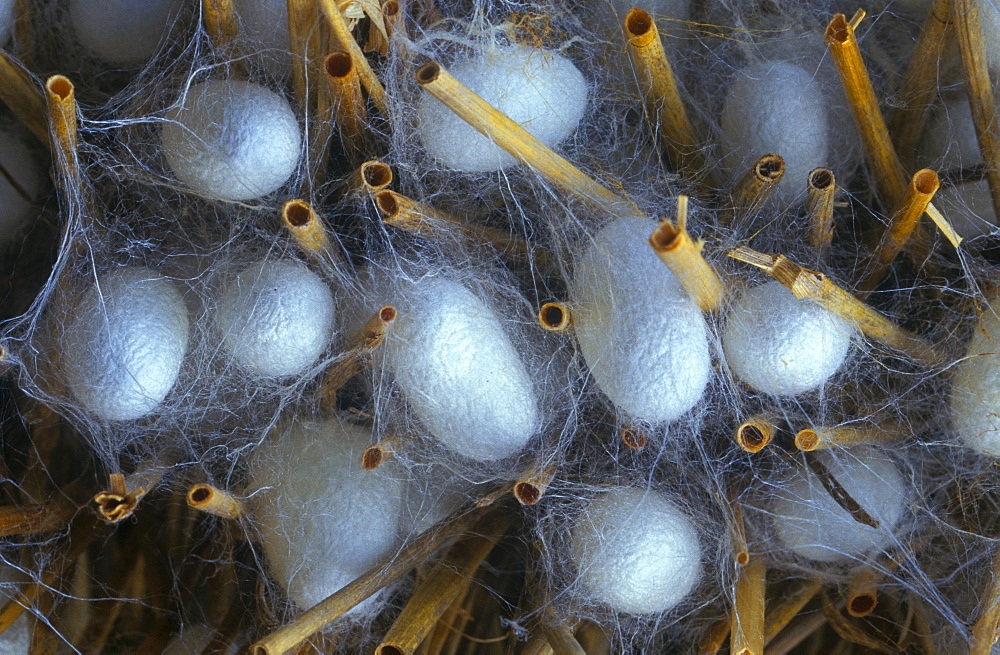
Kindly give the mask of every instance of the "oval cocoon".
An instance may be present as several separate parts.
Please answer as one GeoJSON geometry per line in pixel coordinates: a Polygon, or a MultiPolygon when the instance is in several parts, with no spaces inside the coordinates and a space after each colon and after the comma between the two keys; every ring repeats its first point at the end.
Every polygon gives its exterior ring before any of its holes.
{"type": "Polygon", "coordinates": [[[597,233],[574,263],[571,291],[574,330],[582,353],[598,386],[616,406],[634,419],[656,423],[673,420],[692,408],[702,397],[711,372],[706,322],[701,311],[667,267],[659,260],[648,241],[657,224],[650,220],[629,217],[615,220],[597,233]]]}
{"type": "Polygon", "coordinates": [[[389,331],[383,346],[384,361],[413,411],[427,430],[450,450],[478,461],[493,461],[517,454],[537,431],[540,421],[537,396],[532,381],[521,358],[492,308],[461,283],[442,277],[426,277],[404,288],[395,304],[400,314],[389,331]]]}
{"type": "Polygon", "coordinates": [[[957,364],[952,383],[950,402],[953,424],[958,437],[969,447],[994,456],[1000,456],[1000,319],[996,316],[1000,308],[1000,301],[995,294],[983,309],[981,321],[971,340],[965,359],[957,364]]]}
{"type": "Polygon", "coordinates": [[[89,51],[109,63],[130,66],[142,65],[153,55],[169,30],[171,13],[179,6],[179,0],[71,0],[69,6],[70,20],[80,43],[89,51]]]}
{"type": "Polygon", "coordinates": [[[258,84],[236,80],[210,80],[191,86],[168,112],[162,130],[162,140],[166,161],[179,179],[196,191],[207,196],[230,200],[248,200],[271,193],[286,183],[295,171],[300,156],[301,134],[295,115],[285,98],[258,84]]]}
{"type": "Polygon", "coordinates": [[[701,550],[698,535],[693,523],[668,496],[652,491],[628,488],[615,488],[600,495],[583,509],[572,531],[571,554],[584,590],[595,599],[618,611],[633,614],[644,614],[667,611],[682,601],[699,581],[701,550]]]}
{"type": "Polygon", "coordinates": [[[734,374],[756,390],[775,395],[794,395],[818,388],[840,368],[848,353],[854,331],[851,325],[814,302],[797,298],[781,282],[773,281],[748,290],[730,309],[723,333],[723,346],[728,365],[734,374]]]}
{"type": "MultiPolygon", "coordinates": [[[[587,99],[587,84],[582,75],[570,60],[556,53],[518,45],[494,50],[454,64],[448,71],[456,78],[548,146],[553,148],[574,132],[585,111],[587,99]]],[[[428,154],[450,168],[468,172],[494,171],[519,163],[515,158],[481,134],[428,93],[423,93],[417,107],[420,138],[428,154]]]]}
{"type": "Polygon", "coordinates": [[[874,448],[864,447],[816,452],[814,456],[865,511],[881,525],[877,528],[856,521],[847,510],[843,509],[824,487],[818,476],[804,466],[799,466],[775,487],[771,510],[777,537],[784,546],[804,558],[816,561],[832,562],[882,551],[893,542],[893,530],[903,516],[907,498],[907,486],[891,458],[874,448]]]}
{"type": "Polygon", "coordinates": [[[387,465],[370,472],[361,467],[361,454],[371,443],[371,433],[366,429],[334,419],[320,423],[296,422],[282,434],[271,435],[252,455],[250,463],[250,507],[271,572],[297,606],[304,609],[311,607],[363,573],[396,548],[403,497],[402,482],[387,473],[387,465]]]}
{"type": "Polygon", "coordinates": [[[174,282],[147,268],[124,267],[100,277],[96,286],[85,292],[63,334],[61,360],[69,389],[85,408],[105,420],[132,420],[149,414],[162,402],[176,382],[187,347],[189,332],[188,314],[180,292],[174,282]]]}
{"type": "Polygon", "coordinates": [[[262,375],[273,377],[300,374],[316,361],[330,342],[334,321],[333,294],[325,282],[302,262],[287,260],[266,260],[241,271],[222,293],[214,317],[215,326],[221,335],[224,348],[242,365],[255,370],[262,375]]]}
{"type": "Polygon", "coordinates": [[[246,40],[253,50],[262,55],[265,68],[272,75],[279,78],[287,76],[291,69],[291,45],[288,24],[288,13],[287,0],[236,0],[234,4],[240,20],[241,38],[246,40]]]}

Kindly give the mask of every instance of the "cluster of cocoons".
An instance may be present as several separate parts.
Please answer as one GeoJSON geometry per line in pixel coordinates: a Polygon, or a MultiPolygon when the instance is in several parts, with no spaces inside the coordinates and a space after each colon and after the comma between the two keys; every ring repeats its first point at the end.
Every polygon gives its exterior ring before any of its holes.
{"type": "Polygon", "coordinates": [[[974,332],[965,357],[956,367],[952,381],[950,404],[954,429],[961,440],[971,448],[1000,458],[1000,319],[997,314],[1000,310],[1000,300],[995,293],[982,308],[981,322],[974,332]]]}
{"type": "Polygon", "coordinates": [[[69,17],[77,39],[86,50],[108,63],[130,67],[142,65],[150,59],[163,41],[181,5],[180,0],[71,0],[69,4],[69,17]]]}
{"type": "Polygon", "coordinates": [[[316,362],[329,344],[334,326],[334,299],[330,287],[303,263],[290,260],[266,260],[241,270],[221,293],[213,318],[224,348],[238,363],[262,376],[275,377],[298,375],[316,362]]]}
{"type": "Polygon", "coordinates": [[[814,302],[798,298],[780,282],[772,281],[746,291],[728,312],[722,340],[728,366],[739,379],[760,392],[775,395],[795,395],[819,388],[841,367],[849,352],[854,329],[850,324],[814,302]]]}
{"type": "Polygon", "coordinates": [[[720,146],[721,161],[732,182],[737,182],[762,156],[775,153],[784,159],[786,167],[784,176],[778,184],[773,199],[782,207],[805,201],[808,173],[815,168],[829,164],[829,130],[826,101],[814,74],[792,63],[781,61],[767,61],[753,64],[739,72],[729,88],[720,120],[722,135],[720,146]]]}
{"type": "Polygon", "coordinates": [[[520,451],[537,432],[541,422],[538,396],[526,366],[500,318],[490,305],[460,282],[441,276],[426,276],[401,285],[389,296],[379,297],[381,302],[394,305],[400,311],[382,347],[381,363],[389,371],[424,428],[450,450],[474,460],[488,462],[508,457],[520,451]]]}
{"type": "Polygon", "coordinates": [[[184,88],[177,102],[167,113],[161,132],[164,157],[179,180],[201,195],[226,200],[251,200],[271,193],[286,183],[294,173],[299,162],[302,137],[296,116],[284,97],[258,84],[237,80],[210,80],[184,88]]]}
{"type": "Polygon", "coordinates": [[[676,419],[694,406],[703,395],[711,374],[707,324],[701,310],[651,248],[649,238],[657,225],[651,220],[629,217],[614,220],[594,235],[574,261],[571,285],[571,304],[575,336],[596,384],[616,407],[633,419],[655,424],[676,419]]]}
{"type": "Polygon", "coordinates": [[[62,335],[60,360],[67,386],[83,407],[103,420],[132,420],[147,415],[159,406],[176,382],[187,349],[189,334],[188,313],[178,286],[171,280],[148,268],[123,267],[101,276],[95,285],[85,292],[73,309],[73,314],[62,335]]]}
{"type": "Polygon", "coordinates": [[[583,508],[572,530],[570,550],[573,562],[578,572],[579,582],[586,595],[620,612],[632,614],[648,614],[668,611],[680,603],[694,588],[701,576],[701,547],[697,531],[691,519],[668,496],[652,490],[618,487],[602,493],[583,508]]]}
{"type": "MultiPolygon", "coordinates": [[[[363,470],[361,463],[362,453],[372,443],[371,431],[337,419],[318,423],[296,422],[284,431],[273,434],[251,455],[248,493],[249,510],[266,556],[271,574],[298,607],[308,609],[366,571],[396,548],[400,541],[399,529],[404,505],[404,482],[388,472],[388,465],[372,471],[363,470]]],[[[370,601],[353,610],[360,613],[372,605],[370,601]]]]}
{"type": "Polygon", "coordinates": [[[804,559],[820,562],[836,562],[851,558],[859,558],[882,551],[894,541],[894,530],[905,514],[908,500],[908,485],[900,473],[896,463],[885,453],[868,445],[834,452],[824,451],[813,454],[836,481],[878,526],[860,522],[834,498],[817,475],[804,465],[799,465],[775,485],[770,508],[777,539],[788,549],[804,559]]]}
{"type": "MultiPolygon", "coordinates": [[[[517,45],[486,51],[472,58],[457,62],[448,69],[451,74],[492,105],[549,147],[555,147],[575,131],[586,109],[588,88],[584,77],[570,60],[558,54],[524,46],[517,45]]],[[[487,172],[499,170],[519,163],[514,157],[474,129],[436,99],[425,93],[417,105],[420,139],[429,155],[448,168],[468,172],[487,172]]]]}

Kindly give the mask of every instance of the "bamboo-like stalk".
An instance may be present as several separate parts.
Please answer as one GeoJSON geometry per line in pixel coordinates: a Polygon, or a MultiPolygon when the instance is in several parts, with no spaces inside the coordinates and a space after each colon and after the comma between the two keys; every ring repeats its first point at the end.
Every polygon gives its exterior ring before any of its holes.
{"type": "Polygon", "coordinates": [[[822,588],[822,583],[816,580],[803,580],[797,589],[789,593],[785,593],[767,612],[765,616],[765,641],[769,642],[777,636],[802,610],[819,592],[822,588]]]}
{"type": "Polygon", "coordinates": [[[383,162],[376,160],[370,160],[361,164],[348,178],[345,186],[350,191],[362,191],[372,195],[390,186],[393,181],[393,173],[391,168],[383,162]]]}
{"type": "Polygon", "coordinates": [[[624,25],[630,55],[661,142],[666,150],[673,168],[684,178],[697,179],[705,174],[707,166],[679,91],[675,76],[664,49],[655,23],[650,15],[641,9],[633,8],[626,14],[624,25]]]}
{"type": "Polygon", "coordinates": [[[375,444],[367,448],[362,455],[362,469],[369,471],[374,470],[394,457],[396,453],[401,451],[408,439],[401,435],[394,434],[382,438],[375,444]]]}
{"type": "Polygon", "coordinates": [[[572,314],[570,309],[566,304],[557,302],[548,302],[541,306],[538,313],[538,320],[541,327],[547,331],[556,332],[562,332],[568,330],[572,325],[572,314]]]}
{"type": "Polygon", "coordinates": [[[417,586],[409,600],[376,649],[376,655],[409,655],[413,653],[444,613],[467,588],[475,572],[509,526],[510,521],[505,517],[490,524],[484,533],[462,537],[452,546],[442,560],[436,564],[425,579],[417,586]]]}
{"type": "Polygon", "coordinates": [[[753,165],[740,179],[735,185],[732,196],[732,203],[723,217],[729,224],[753,218],[766,201],[776,190],[779,183],[785,174],[786,166],[783,158],[777,154],[766,154],[757,161],[753,165]]]}
{"type": "Polygon", "coordinates": [[[966,88],[979,145],[985,168],[985,172],[996,215],[1000,217],[1000,141],[996,132],[999,118],[987,64],[979,11],[979,0],[952,0],[952,18],[954,31],[959,45],[966,79],[966,88]]]}
{"type": "Polygon", "coordinates": [[[381,6],[382,15],[384,20],[388,35],[390,39],[394,39],[398,42],[408,38],[408,34],[405,22],[405,15],[398,0],[385,0],[381,6]]]}
{"type": "Polygon", "coordinates": [[[894,206],[905,193],[906,182],[901,163],[897,157],[855,37],[855,29],[866,13],[860,9],[849,23],[843,14],[835,14],[826,29],[825,37],[854,117],[855,123],[861,136],[875,180],[876,186],[887,206],[894,206]]]}
{"type": "Polygon", "coordinates": [[[688,197],[680,194],[677,199],[677,220],[676,225],[667,220],[661,221],[648,240],[658,256],[677,278],[682,286],[704,312],[714,312],[720,308],[725,299],[725,288],[718,275],[702,254],[703,242],[692,240],[686,229],[688,209],[688,197]]]}
{"type": "Polygon", "coordinates": [[[849,614],[854,617],[861,618],[869,615],[875,610],[878,600],[877,590],[878,574],[871,566],[861,565],[851,570],[848,575],[848,581],[846,593],[847,599],[846,607],[849,614]]]}
{"type": "Polygon", "coordinates": [[[643,449],[648,443],[648,435],[641,428],[630,426],[621,428],[620,435],[622,441],[629,449],[637,451],[643,449]]]}
{"type": "MultiPolygon", "coordinates": [[[[823,612],[811,612],[800,616],[790,622],[785,630],[773,640],[767,644],[767,655],[787,655],[793,652],[803,642],[827,624],[827,618],[823,612]]],[[[810,653],[819,652],[815,649],[805,649],[810,653]]]]}
{"type": "Polygon", "coordinates": [[[0,99],[40,142],[50,147],[48,128],[46,122],[46,99],[41,90],[24,67],[6,51],[0,50],[0,99]]]}
{"type": "Polygon", "coordinates": [[[864,296],[875,290],[888,271],[892,263],[900,251],[905,247],[924,212],[940,186],[940,181],[936,172],[929,169],[921,169],[913,175],[905,193],[892,213],[890,221],[877,248],[860,268],[864,271],[857,285],[858,292],[864,296]]]}
{"type": "Polygon", "coordinates": [[[738,426],[734,434],[734,440],[741,449],[751,454],[759,452],[770,443],[777,429],[775,423],[767,416],[758,414],[753,416],[738,426]]]}
{"type": "Polygon", "coordinates": [[[445,543],[474,526],[476,532],[486,531],[494,521],[505,520],[501,510],[493,510],[485,506],[453,518],[437,527],[426,532],[401,550],[393,552],[365,573],[329,597],[303,613],[291,622],[252,645],[249,651],[254,655],[277,655],[286,653],[364,600],[405,574],[445,543]]]}
{"type": "Polygon", "coordinates": [[[896,325],[882,314],[844,290],[823,274],[803,268],[783,255],[767,255],[742,246],[730,251],[729,256],[762,269],[790,289],[797,298],[805,298],[820,305],[850,323],[869,338],[901,352],[925,366],[936,367],[944,361],[943,356],[917,336],[896,325]]]}
{"type": "Polygon", "coordinates": [[[287,0],[286,5],[288,22],[287,27],[292,57],[292,83],[293,95],[301,112],[305,113],[309,111],[308,101],[315,88],[310,79],[311,61],[315,48],[310,46],[317,43],[316,26],[316,8],[313,0],[287,0]]]}
{"type": "Polygon", "coordinates": [[[832,242],[835,227],[833,217],[834,201],[837,189],[836,181],[833,171],[826,167],[818,167],[809,173],[807,181],[807,210],[810,228],[809,241],[811,246],[817,250],[822,258],[832,242]]]}
{"type": "Polygon", "coordinates": [[[41,504],[0,506],[0,538],[15,535],[43,533],[64,528],[72,517],[75,511],[72,505],[54,502],[49,502],[41,504]]]}
{"type": "Polygon", "coordinates": [[[735,592],[735,604],[730,635],[730,652],[734,655],[763,655],[765,642],[765,628],[766,559],[762,557],[752,557],[747,565],[737,570],[737,578],[735,592]]]}
{"type": "Polygon", "coordinates": [[[47,79],[45,84],[48,113],[52,128],[57,163],[62,174],[70,178],[75,178],[79,172],[77,141],[77,116],[74,85],[66,76],[54,75],[47,79]]]}
{"type": "Polygon", "coordinates": [[[320,393],[322,401],[329,407],[335,406],[337,393],[349,379],[366,368],[374,352],[384,341],[387,329],[397,319],[397,312],[394,306],[386,305],[373,314],[350,341],[343,356],[329,368],[321,384],[320,393]]]}
{"type": "Polygon", "coordinates": [[[244,511],[242,502],[229,493],[206,483],[200,483],[189,487],[186,498],[188,505],[193,508],[222,518],[237,519],[243,515],[244,511]]]}
{"type": "Polygon", "coordinates": [[[800,451],[809,452],[816,450],[867,444],[877,444],[899,440],[905,437],[906,431],[903,425],[896,422],[867,421],[860,424],[851,424],[835,426],[820,426],[800,430],[795,437],[795,445],[800,451]]]}
{"type": "Polygon", "coordinates": [[[321,257],[331,252],[329,235],[323,221],[308,202],[300,199],[295,199],[285,202],[282,208],[282,219],[285,226],[303,252],[311,257],[321,257]]]}
{"type": "Polygon", "coordinates": [[[972,627],[970,655],[990,655],[1000,629],[1000,548],[994,553],[988,586],[980,598],[980,613],[972,627]]]}
{"type": "Polygon", "coordinates": [[[323,68],[333,99],[333,104],[342,144],[349,159],[355,161],[362,156],[365,150],[365,137],[367,114],[361,92],[361,86],[353,58],[346,51],[336,51],[328,54],[323,62],[323,68]]]}
{"type": "Polygon", "coordinates": [[[221,52],[227,52],[238,37],[238,25],[232,0],[202,0],[202,15],[205,29],[208,34],[215,49],[221,52]]]}
{"type": "Polygon", "coordinates": [[[900,102],[890,115],[889,126],[896,152],[906,161],[910,161],[923,135],[930,107],[937,93],[938,73],[944,53],[951,24],[951,0],[936,0],[924,22],[903,77],[903,81],[897,94],[900,102]]]}
{"type": "Polygon", "coordinates": [[[521,474],[515,482],[512,491],[514,496],[522,506],[529,506],[537,504],[542,498],[558,469],[557,463],[553,462],[551,456],[540,456],[521,474]]]}
{"type": "Polygon", "coordinates": [[[101,517],[108,523],[116,523],[132,515],[140,501],[163,477],[167,467],[159,462],[144,464],[136,471],[127,477],[120,473],[113,473],[109,475],[109,490],[99,492],[94,496],[93,500],[101,517]]]}
{"type": "Polygon", "coordinates": [[[418,69],[416,76],[418,84],[478,131],[554,185],[574,196],[599,208],[635,215],[634,205],[615,194],[588,176],[567,160],[554,152],[526,130],[465,86],[436,62],[431,62],[418,69]]]}
{"type": "Polygon", "coordinates": [[[387,96],[383,86],[375,74],[360,47],[348,28],[343,16],[335,0],[318,0],[333,36],[340,48],[348,53],[353,63],[353,68],[372,101],[383,116],[388,115],[387,108],[387,96]]]}

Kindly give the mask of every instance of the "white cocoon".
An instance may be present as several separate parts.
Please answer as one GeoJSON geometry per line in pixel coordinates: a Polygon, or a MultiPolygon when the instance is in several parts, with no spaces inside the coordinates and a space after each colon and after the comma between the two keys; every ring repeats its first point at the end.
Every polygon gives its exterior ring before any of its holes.
{"type": "Polygon", "coordinates": [[[617,611],[633,614],[644,614],[667,611],[682,601],[693,589],[701,575],[701,550],[697,532],[691,520],[666,495],[653,491],[629,488],[614,488],[600,495],[583,509],[573,528],[571,538],[571,555],[578,572],[581,585],[590,596],[617,611]]]}
{"type": "Polygon", "coordinates": [[[890,457],[875,448],[864,446],[833,451],[821,451],[807,455],[818,459],[843,488],[881,526],[877,528],[856,521],[847,510],[843,509],[824,487],[819,478],[805,466],[799,466],[785,479],[775,485],[771,509],[776,535],[781,543],[801,557],[815,561],[832,562],[879,552],[893,542],[893,531],[903,515],[907,501],[907,485],[890,457]]]}
{"type": "Polygon", "coordinates": [[[1000,318],[996,315],[1000,308],[1000,299],[995,294],[983,309],[981,323],[974,333],[965,358],[956,365],[950,398],[953,425],[958,436],[969,447],[993,456],[1000,456],[1000,318]]]}
{"type": "Polygon", "coordinates": [[[403,494],[402,483],[387,473],[391,465],[367,472],[361,466],[362,452],[372,443],[369,430],[336,419],[319,423],[296,422],[282,434],[272,434],[250,459],[250,511],[273,576],[283,587],[296,605],[304,609],[311,607],[365,572],[397,547],[403,494]]]}
{"type": "Polygon", "coordinates": [[[850,324],[812,301],[797,298],[780,282],[772,281],[746,291],[728,312],[722,340],[728,366],[734,374],[756,390],[773,395],[793,395],[819,388],[840,368],[849,351],[854,330],[850,324]]]}
{"type": "MultiPolygon", "coordinates": [[[[13,130],[0,127],[0,166],[11,175],[29,198],[37,200],[45,182],[45,172],[40,162],[21,136],[13,130]]],[[[40,212],[2,176],[0,176],[0,247],[9,244],[21,234],[29,220],[40,212]]]]}
{"type": "Polygon", "coordinates": [[[127,420],[136,419],[152,412],[164,399],[177,380],[189,338],[189,319],[181,294],[174,282],[147,268],[127,267],[117,269],[99,278],[97,285],[87,291],[76,306],[63,333],[60,356],[68,387],[84,408],[107,420],[127,420]]]}
{"type": "MultiPolygon", "coordinates": [[[[518,45],[493,50],[454,64],[448,71],[488,102],[550,147],[554,147],[574,132],[585,111],[587,99],[587,85],[583,76],[570,60],[556,53],[518,45]]],[[[494,171],[519,163],[514,157],[482,135],[428,93],[424,93],[417,106],[420,138],[427,152],[447,167],[468,172],[494,171]]]]}
{"type": "Polygon", "coordinates": [[[107,62],[124,66],[138,66],[144,64],[155,52],[169,30],[171,15],[179,5],[179,0],[70,0],[69,9],[71,23],[80,43],[93,54],[107,62]]]}
{"type": "Polygon", "coordinates": [[[235,0],[234,5],[240,20],[240,37],[253,47],[254,51],[262,54],[265,67],[271,75],[281,78],[289,74],[291,66],[291,47],[288,21],[287,0],[235,0]]]}
{"type": "Polygon", "coordinates": [[[265,376],[277,377],[299,374],[315,362],[326,348],[330,340],[334,322],[334,304],[332,292],[319,276],[301,262],[289,260],[266,260],[241,271],[222,293],[213,317],[215,325],[221,335],[224,348],[241,364],[265,376]]]}
{"type": "Polygon", "coordinates": [[[733,182],[737,181],[764,155],[777,154],[784,158],[787,169],[772,198],[778,205],[800,204],[806,197],[808,172],[817,167],[827,165],[829,161],[828,117],[823,93],[813,74],[791,63],[780,61],[766,61],[751,65],[739,72],[728,90],[720,120],[722,165],[733,182]]]}
{"type": "Polygon", "coordinates": [[[571,307],[576,338],[596,383],[614,405],[635,419],[656,423],[675,419],[693,407],[702,397],[711,373],[707,328],[702,312],[650,246],[648,239],[657,225],[651,220],[630,217],[615,220],[597,233],[574,263],[571,284],[571,307]]]}
{"type": "Polygon", "coordinates": [[[229,200],[248,200],[271,193],[283,185],[295,171],[300,156],[301,136],[296,117],[285,98],[258,84],[236,80],[210,80],[192,86],[183,93],[175,106],[168,111],[161,135],[167,163],[181,181],[203,195],[229,200]]]}
{"type": "Polygon", "coordinates": [[[402,287],[398,298],[391,300],[400,312],[381,349],[384,361],[413,411],[428,431],[450,450],[477,461],[495,461],[518,453],[539,429],[540,419],[536,392],[524,363],[494,310],[461,283],[441,277],[425,277],[402,287]]]}

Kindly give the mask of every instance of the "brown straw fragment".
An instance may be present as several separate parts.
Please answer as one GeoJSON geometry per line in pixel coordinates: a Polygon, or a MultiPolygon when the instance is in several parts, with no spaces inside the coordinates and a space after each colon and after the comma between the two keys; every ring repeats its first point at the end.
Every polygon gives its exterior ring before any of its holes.
{"type": "Polygon", "coordinates": [[[285,226],[303,252],[312,257],[320,257],[331,252],[329,235],[323,221],[308,202],[298,199],[286,201],[282,208],[282,219],[285,226]]]}
{"type": "Polygon", "coordinates": [[[771,442],[777,429],[775,423],[767,416],[758,414],[750,418],[737,427],[734,436],[734,440],[741,449],[751,454],[759,452],[771,442]]]}
{"type": "Polygon", "coordinates": [[[734,485],[727,494],[726,511],[727,531],[731,541],[735,563],[740,567],[746,566],[752,561],[748,545],[742,507],[737,490],[734,485]]]}
{"type": "Polygon", "coordinates": [[[813,457],[807,457],[806,462],[809,468],[833,500],[843,509],[851,515],[852,519],[861,524],[877,529],[881,528],[881,523],[867,512],[864,508],[847,490],[822,462],[813,457]]]}
{"type": "Polygon", "coordinates": [[[46,117],[46,97],[22,64],[5,51],[0,50],[0,99],[40,142],[49,146],[50,142],[46,117]]]}
{"type": "Polygon", "coordinates": [[[356,162],[364,154],[367,114],[361,92],[361,85],[355,66],[355,62],[348,52],[335,51],[328,54],[323,62],[323,68],[332,97],[335,116],[344,150],[349,160],[356,162]]]}
{"type": "Polygon", "coordinates": [[[537,504],[544,495],[549,485],[554,478],[559,466],[553,461],[551,456],[544,456],[536,459],[519,477],[515,482],[512,491],[518,502],[523,506],[529,506],[537,504]]]}
{"type": "Polygon", "coordinates": [[[747,220],[752,220],[766,201],[776,190],[779,183],[784,175],[786,168],[783,158],[777,154],[767,154],[760,158],[741,178],[735,185],[732,196],[732,203],[725,213],[723,217],[727,223],[734,224],[747,220]]]}
{"type": "Polygon", "coordinates": [[[538,320],[541,327],[547,331],[556,332],[562,332],[568,330],[572,325],[572,314],[570,309],[567,305],[557,302],[548,302],[541,306],[538,313],[538,320]]]}
{"type": "Polygon", "coordinates": [[[688,196],[680,195],[677,199],[677,221],[676,225],[667,220],[661,221],[650,237],[649,242],[658,256],[677,278],[682,286],[704,312],[714,312],[720,308],[725,299],[725,288],[718,275],[702,254],[703,242],[692,240],[686,229],[688,206],[688,196]]]}
{"type": "Polygon", "coordinates": [[[630,9],[624,20],[624,26],[628,43],[628,49],[652,118],[674,170],[683,177],[696,180],[705,174],[708,169],[679,91],[674,73],[667,57],[656,25],[651,16],[640,8],[630,9]]]}
{"type": "Polygon", "coordinates": [[[735,610],[732,616],[730,651],[733,655],[763,655],[765,642],[765,633],[764,629],[765,617],[766,559],[762,557],[752,557],[747,565],[737,570],[737,577],[735,593],[735,610]]]}
{"type": "Polygon", "coordinates": [[[980,599],[979,607],[981,612],[972,627],[970,655],[990,655],[994,644],[1000,634],[1000,548],[994,553],[990,575],[990,579],[988,585],[980,599]]]}
{"type": "Polygon", "coordinates": [[[892,421],[879,421],[875,420],[857,424],[850,424],[835,426],[820,426],[800,430],[795,436],[795,447],[804,452],[810,452],[816,450],[867,444],[877,444],[895,441],[905,438],[906,432],[905,428],[902,424],[892,421]]]}
{"type": "Polygon", "coordinates": [[[352,67],[367,92],[369,97],[383,116],[387,115],[387,97],[384,87],[378,79],[361,49],[349,29],[338,5],[334,0],[318,0],[333,36],[340,48],[348,53],[352,61],[352,67]]]}
{"type": "Polygon", "coordinates": [[[780,599],[776,599],[765,615],[765,639],[768,643],[777,636],[803,609],[816,595],[822,587],[821,582],[814,580],[803,580],[795,589],[784,593],[780,599]]]}
{"type": "Polygon", "coordinates": [[[818,167],[809,173],[807,181],[807,212],[809,219],[810,230],[809,239],[810,245],[818,251],[822,259],[826,252],[831,244],[835,228],[833,217],[834,201],[837,189],[836,181],[833,171],[826,167],[818,167]]]}
{"type": "Polygon", "coordinates": [[[490,524],[484,533],[471,535],[460,538],[417,586],[409,600],[388,631],[375,651],[377,655],[411,655],[447,610],[468,587],[475,572],[509,526],[510,522],[506,516],[490,524]]]}
{"type": "Polygon", "coordinates": [[[36,534],[61,529],[65,527],[75,512],[75,507],[66,503],[49,502],[41,504],[0,506],[0,537],[27,534],[36,534]]]}
{"type": "Polygon", "coordinates": [[[935,349],[910,332],[896,325],[881,313],[854,297],[823,274],[803,268],[783,255],[770,255],[758,252],[741,245],[729,253],[730,257],[760,268],[790,289],[797,298],[805,298],[815,302],[853,325],[869,338],[904,353],[916,361],[928,367],[938,366],[945,359],[935,349]]]}
{"type": "Polygon", "coordinates": [[[289,40],[292,57],[292,83],[293,95],[300,111],[304,113],[309,110],[308,99],[312,97],[316,89],[312,73],[312,60],[319,47],[319,35],[317,29],[317,19],[315,3],[311,0],[287,0],[286,4],[289,40]]]}
{"type": "Polygon", "coordinates": [[[546,640],[556,655],[588,655],[574,635],[573,629],[557,616],[549,607],[542,611],[541,628],[546,640]]]}
{"type": "Polygon", "coordinates": [[[327,407],[335,407],[337,394],[350,378],[363,371],[371,360],[374,352],[384,341],[387,329],[397,319],[397,312],[394,306],[386,305],[373,314],[350,341],[342,357],[329,368],[321,384],[320,397],[327,407]]]}
{"type": "Polygon", "coordinates": [[[75,178],[79,172],[77,141],[77,115],[74,84],[66,77],[61,75],[53,75],[47,79],[45,84],[48,113],[53,133],[53,144],[56,148],[56,161],[61,173],[68,178],[75,178]]]}
{"type": "Polygon", "coordinates": [[[868,616],[875,610],[878,602],[877,590],[878,574],[871,566],[861,565],[851,570],[848,574],[848,581],[846,593],[847,599],[846,607],[849,614],[854,617],[861,618],[868,616]]]}
{"type": "Polygon", "coordinates": [[[98,493],[94,496],[93,500],[102,519],[109,523],[116,523],[132,515],[140,501],[162,478],[166,470],[165,466],[157,462],[144,464],[135,472],[126,477],[120,473],[109,474],[109,489],[98,493]]]}
{"type": "Polygon", "coordinates": [[[362,455],[362,469],[369,471],[374,470],[394,457],[396,453],[400,452],[408,439],[401,435],[389,435],[379,440],[377,443],[367,448],[362,455]]]}
{"type": "Polygon", "coordinates": [[[699,655],[716,655],[722,648],[729,636],[732,623],[731,612],[730,615],[716,621],[707,629],[699,643],[696,652],[699,655]]]}
{"type": "Polygon", "coordinates": [[[229,493],[206,483],[192,485],[188,490],[186,498],[189,507],[223,518],[238,519],[244,514],[243,503],[229,493]]]}

